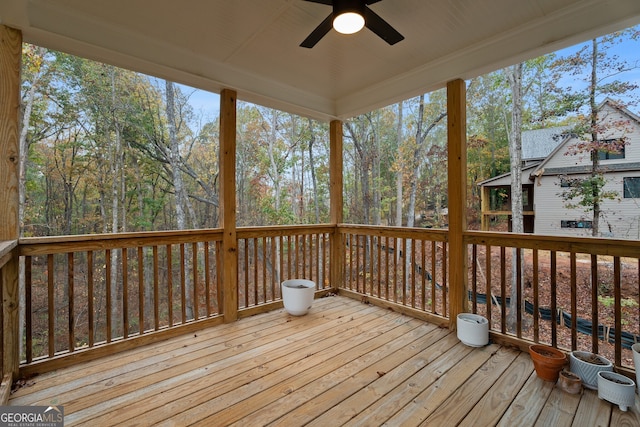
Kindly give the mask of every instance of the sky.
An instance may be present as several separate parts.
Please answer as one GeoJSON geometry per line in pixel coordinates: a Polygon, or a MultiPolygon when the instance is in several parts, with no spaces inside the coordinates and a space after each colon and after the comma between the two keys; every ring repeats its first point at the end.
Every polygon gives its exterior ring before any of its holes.
{"type": "MultiPolygon", "coordinates": [[[[197,89],[183,85],[179,85],[185,94],[190,94],[190,102],[194,109],[196,114],[201,113],[207,118],[216,119],[219,115],[219,95],[208,91],[197,89]]],[[[636,64],[638,68],[615,77],[634,83],[640,87],[640,39],[636,40],[627,40],[617,46],[612,52],[627,60],[636,64]]],[[[566,56],[574,53],[590,42],[582,43],[560,50],[555,53],[559,56],[566,56]]],[[[567,84],[573,84],[574,86],[578,83],[570,77],[567,77],[567,84]]],[[[635,112],[640,112],[640,106],[632,106],[631,110],[635,112]]],[[[640,90],[637,90],[637,96],[640,97],[640,90]]]]}

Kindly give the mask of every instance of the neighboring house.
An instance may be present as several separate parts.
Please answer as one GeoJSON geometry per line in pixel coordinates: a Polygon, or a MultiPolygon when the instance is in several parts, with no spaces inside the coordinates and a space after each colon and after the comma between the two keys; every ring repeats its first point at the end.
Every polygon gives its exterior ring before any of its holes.
{"type": "MultiPolygon", "coordinates": [[[[572,179],[588,177],[591,167],[590,153],[568,154],[570,148],[580,141],[576,136],[568,133],[568,126],[523,132],[522,138],[523,158],[523,190],[525,225],[525,232],[552,235],[591,236],[592,212],[579,208],[568,208],[561,194],[572,179]]],[[[598,122],[606,131],[600,138],[607,140],[625,138],[627,144],[620,153],[600,153],[600,164],[606,180],[605,190],[615,191],[619,196],[614,200],[604,200],[601,207],[600,236],[630,239],[640,239],[640,117],[610,100],[606,100],[598,108],[598,122]]],[[[482,230],[488,230],[491,215],[510,215],[510,186],[511,178],[509,173],[480,182],[482,198],[482,230]],[[506,195],[502,204],[498,203],[502,195],[506,195]]]]}

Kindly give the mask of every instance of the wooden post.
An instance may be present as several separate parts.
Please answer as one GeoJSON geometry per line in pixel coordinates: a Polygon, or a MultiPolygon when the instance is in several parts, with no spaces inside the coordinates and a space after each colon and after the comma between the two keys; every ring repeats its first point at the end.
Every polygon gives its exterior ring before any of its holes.
{"type": "Polygon", "coordinates": [[[344,250],[342,237],[337,228],[337,225],[343,223],[343,129],[342,122],[338,120],[333,120],[330,124],[330,214],[331,222],[335,228],[332,236],[331,249],[332,247],[330,268],[331,274],[331,287],[337,291],[340,286],[343,279],[343,260],[344,250]]]}
{"type": "MultiPolygon", "coordinates": [[[[20,80],[22,37],[21,31],[0,25],[0,240],[17,240],[19,236],[19,177],[19,130],[20,80]]],[[[17,376],[19,365],[19,313],[18,260],[17,251],[14,249],[12,258],[1,270],[0,284],[2,285],[3,337],[2,372],[4,376],[10,375],[17,376]]]]}
{"type": "Polygon", "coordinates": [[[458,79],[447,83],[447,110],[448,132],[448,179],[449,243],[449,280],[449,303],[450,329],[455,330],[457,314],[467,311],[467,283],[468,279],[467,264],[467,250],[463,240],[463,232],[467,229],[466,206],[466,178],[467,174],[466,161],[466,88],[464,80],[458,79]]]}
{"type": "Polygon", "coordinates": [[[223,314],[225,323],[234,322],[238,317],[238,262],[236,224],[236,182],[235,178],[236,168],[236,102],[237,94],[234,90],[225,89],[220,92],[220,193],[221,206],[220,223],[223,229],[222,256],[221,292],[223,297],[223,314]]]}
{"type": "Polygon", "coordinates": [[[490,207],[490,188],[485,186],[481,188],[481,231],[489,231],[489,223],[490,218],[488,214],[490,207]]]}

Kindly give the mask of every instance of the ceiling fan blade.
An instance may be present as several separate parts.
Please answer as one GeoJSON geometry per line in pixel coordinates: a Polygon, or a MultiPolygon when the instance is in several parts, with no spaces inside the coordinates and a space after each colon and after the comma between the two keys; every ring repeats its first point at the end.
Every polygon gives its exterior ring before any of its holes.
{"type": "Polygon", "coordinates": [[[368,0],[370,1],[366,1],[365,4],[368,5],[376,3],[382,0],[368,0]]]}
{"type": "Polygon", "coordinates": [[[310,48],[314,47],[332,28],[332,24],[333,18],[332,13],[321,23],[313,31],[300,45],[301,47],[310,48]]]}
{"type": "Polygon", "coordinates": [[[373,11],[367,7],[365,7],[365,25],[369,29],[388,43],[388,44],[393,45],[403,40],[405,38],[389,24],[373,11]]]}

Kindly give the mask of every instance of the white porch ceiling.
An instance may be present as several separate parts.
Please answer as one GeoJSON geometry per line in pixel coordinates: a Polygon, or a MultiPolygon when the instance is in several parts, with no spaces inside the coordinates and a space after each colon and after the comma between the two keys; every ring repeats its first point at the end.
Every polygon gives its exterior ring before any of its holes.
{"type": "Polygon", "coordinates": [[[447,81],[456,78],[466,79],[640,22],[640,0],[383,0],[369,7],[403,34],[406,39],[391,47],[367,29],[351,36],[343,36],[331,31],[311,50],[298,45],[332,11],[329,6],[297,0],[87,0],[1,0],[0,5],[0,23],[22,30],[25,41],[164,78],[215,92],[227,87],[236,90],[240,99],[320,119],[345,118],[443,87],[447,81]]]}

